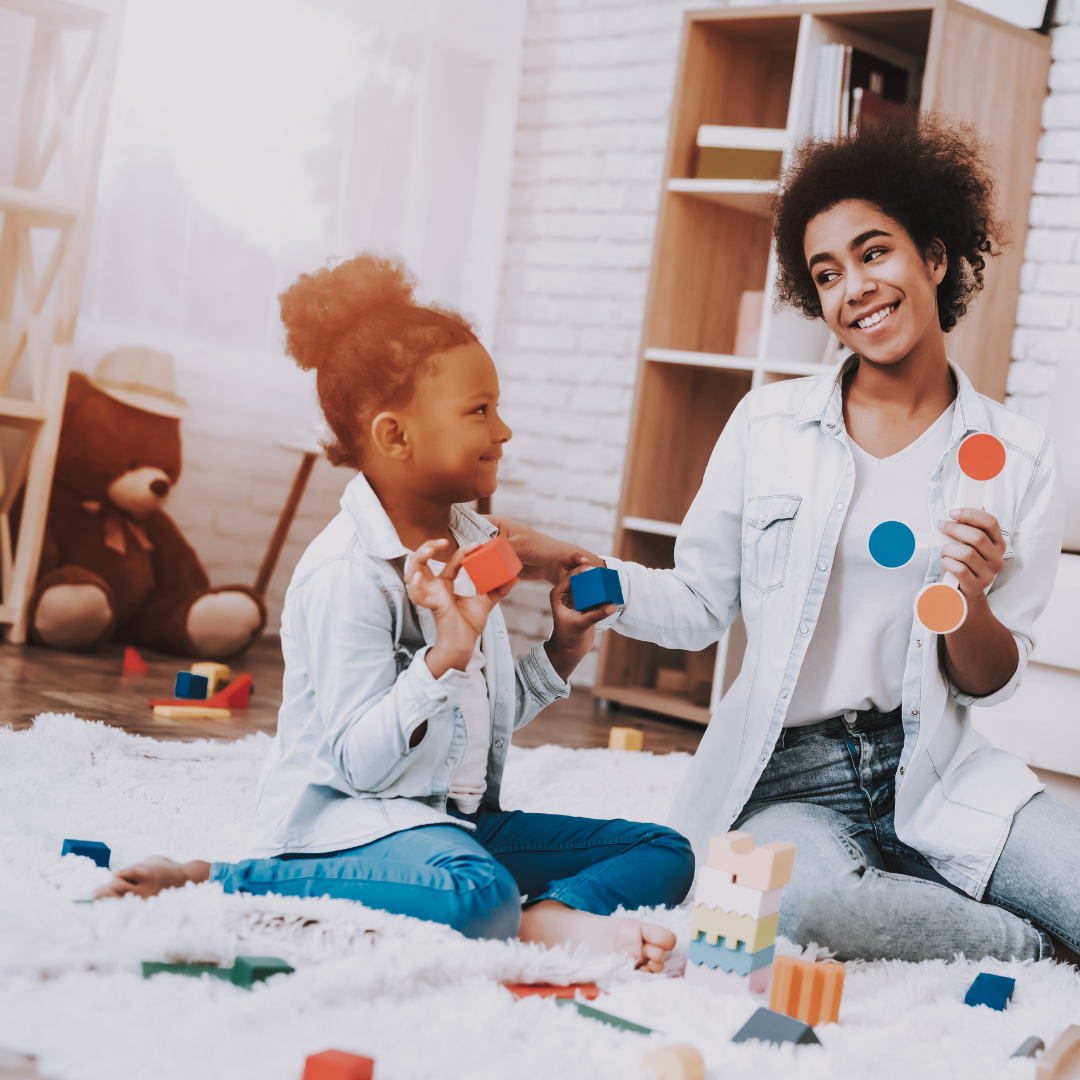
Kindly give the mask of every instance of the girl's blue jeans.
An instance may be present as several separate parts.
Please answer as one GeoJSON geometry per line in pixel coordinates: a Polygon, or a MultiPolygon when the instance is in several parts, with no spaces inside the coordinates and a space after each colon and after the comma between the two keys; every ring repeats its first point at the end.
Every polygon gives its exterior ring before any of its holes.
{"type": "Polygon", "coordinates": [[[680,904],[693,884],[695,861],[688,841],[677,832],[659,825],[481,808],[470,817],[447,811],[477,826],[472,833],[448,824],[404,830],[360,847],[325,854],[280,856],[212,866],[211,880],[221,881],[226,892],[347,898],[370,907],[447,924],[469,937],[507,939],[517,935],[523,900],[529,904],[550,898],[575,909],[608,916],[617,908],[680,904]]]}
{"type": "Polygon", "coordinates": [[[1080,814],[1045,793],[1036,794],[1017,814],[981,903],[954,888],[932,868],[924,857],[897,839],[893,819],[895,777],[905,737],[898,710],[885,715],[870,709],[849,726],[841,717],[783,731],[771,758],[735,827],[753,833],[758,844],[781,839],[797,844],[793,878],[784,891],[778,932],[802,945],[813,941],[835,951],[839,960],[885,958],[918,961],[964,953],[967,958],[1040,959],[1052,954],[1051,935],[1077,951],[1080,939],[1080,814]]]}

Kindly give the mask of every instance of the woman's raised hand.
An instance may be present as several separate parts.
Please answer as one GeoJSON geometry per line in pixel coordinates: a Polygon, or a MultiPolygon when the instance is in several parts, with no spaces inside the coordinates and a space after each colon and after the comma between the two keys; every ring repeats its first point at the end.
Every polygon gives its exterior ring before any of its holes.
{"type": "Polygon", "coordinates": [[[565,574],[581,565],[604,566],[604,561],[586,549],[555,539],[511,518],[488,515],[488,520],[499,529],[499,533],[506,536],[524,567],[520,576],[524,580],[544,580],[557,587],[565,574]]]}
{"type": "Polygon", "coordinates": [[[425,542],[407,561],[405,576],[409,593],[414,604],[428,608],[434,616],[437,634],[436,643],[426,653],[426,662],[434,677],[438,678],[449,669],[465,670],[492,608],[508,594],[517,582],[516,578],[486,595],[460,596],[455,593],[454,584],[464,556],[479,544],[459,548],[436,577],[428,563],[449,545],[449,541],[442,539],[425,542]]]}

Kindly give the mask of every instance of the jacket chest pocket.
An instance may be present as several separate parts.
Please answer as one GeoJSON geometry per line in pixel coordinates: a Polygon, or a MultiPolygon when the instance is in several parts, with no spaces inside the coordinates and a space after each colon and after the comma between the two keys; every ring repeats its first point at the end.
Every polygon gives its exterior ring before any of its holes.
{"type": "Polygon", "coordinates": [[[784,583],[792,533],[801,498],[797,496],[776,495],[755,497],[748,500],[744,517],[743,540],[743,577],[747,582],[763,592],[781,587],[784,583]]]}

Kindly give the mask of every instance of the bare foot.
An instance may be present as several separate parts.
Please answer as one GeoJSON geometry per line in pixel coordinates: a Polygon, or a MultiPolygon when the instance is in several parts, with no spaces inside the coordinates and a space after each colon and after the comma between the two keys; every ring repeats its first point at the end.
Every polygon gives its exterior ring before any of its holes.
{"type": "Polygon", "coordinates": [[[675,947],[676,937],[672,932],[657,924],[644,923],[629,918],[605,916],[579,911],[553,900],[545,900],[523,910],[519,935],[519,940],[544,944],[549,946],[562,943],[583,945],[592,952],[605,953],[618,952],[633,958],[636,966],[657,974],[663,970],[665,954],[675,947]]]}
{"type": "Polygon", "coordinates": [[[189,882],[201,883],[208,880],[211,866],[209,862],[197,861],[181,864],[162,856],[152,856],[142,862],[118,871],[112,881],[95,893],[95,898],[117,898],[130,893],[144,898],[156,895],[163,889],[181,887],[189,882]]]}

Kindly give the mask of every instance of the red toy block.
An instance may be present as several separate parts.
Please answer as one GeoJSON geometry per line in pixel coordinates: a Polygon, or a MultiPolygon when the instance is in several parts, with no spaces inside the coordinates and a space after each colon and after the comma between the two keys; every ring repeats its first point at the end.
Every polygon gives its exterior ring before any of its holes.
{"type": "Polygon", "coordinates": [[[252,687],[252,677],[248,674],[241,674],[224,688],[207,700],[206,704],[210,707],[221,708],[247,708],[252,687]]]}
{"type": "Polygon", "coordinates": [[[464,556],[462,564],[480,595],[484,595],[506,584],[518,576],[523,567],[506,536],[499,535],[464,556]]]}
{"type": "Polygon", "coordinates": [[[302,1080],[373,1080],[374,1059],[342,1051],[330,1049],[307,1057],[302,1080]]]}
{"type": "Polygon", "coordinates": [[[122,670],[122,674],[146,674],[149,670],[148,665],[134,648],[129,646],[125,650],[123,661],[122,670]]]}
{"type": "Polygon", "coordinates": [[[503,985],[516,997],[521,998],[529,996],[554,997],[559,999],[574,998],[580,992],[586,1000],[594,1000],[602,993],[595,983],[560,985],[546,983],[528,984],[511,984],[507,983],[503,985]]]}

